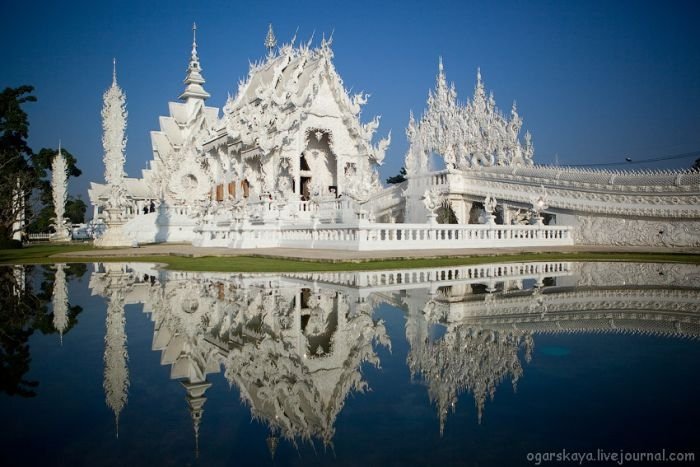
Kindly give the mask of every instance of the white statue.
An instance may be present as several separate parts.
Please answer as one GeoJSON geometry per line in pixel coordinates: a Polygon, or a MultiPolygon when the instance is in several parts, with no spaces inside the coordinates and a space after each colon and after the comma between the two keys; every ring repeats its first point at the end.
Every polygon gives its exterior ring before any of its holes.
{"type": "Polygon", "coordinates": [[[431,225],[437,223],[437,210],[441,207],[442,203],[442,196],[436,188],[429,189],[431,190],[426,190],[422,198],[425,207],[428,212],[428,221],[431,225]]]}
{"type": "Polygon", "coordinates": [[[489,224],[495,224],[495,217],[494,213],[497,205],[497,199],[491,195],[488,195],[485,199],[484,203],[485,219],[484,223],[489,224]]]}
{"type": "Polygon", "coordinates": [[[549,207],[548,202],[548,196],[545,188],[542,185],[542,192],[540,195],[533,197],[531,201],[532,205],[533,219],[535,224],[539,225],[543,225],[543,218],[541,213],[549,207]]]}

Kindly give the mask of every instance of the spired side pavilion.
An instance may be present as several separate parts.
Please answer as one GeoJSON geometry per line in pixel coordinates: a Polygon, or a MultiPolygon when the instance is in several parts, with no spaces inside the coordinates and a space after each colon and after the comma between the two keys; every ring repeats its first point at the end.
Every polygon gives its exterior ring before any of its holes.
{"type": "MultiPolygon", "coordinates": [[[[457,102],[455,86],[448,86],[441,60],[435,90],[429,93],[427,112],[417,121],[411,115],[407,131],[410,147],[406,155],[407,182],[383,188],[377,170],[383,160],[392,135],[375,142],[379,116],[363,124],[359,116],[368,96],[362,93],[350,96],[334,66],[330,40],[323,39],[317,48],[310,42],[295,46],[295,39],[279,48],[271,26],[265,41],[267,56],[251,66],[247,78],[239,83],[237,95],[228,98],[222,112],[205,104],[208,98],[195,36],[180,101],[169,103],[170,116],[159,117],[160,130],[151,132],[153,159],[140,178],[124,178],[126,196],[122,205],[123,231],[133,243],[188,242],[198,246],[222,246],[234,248],[281,247],[375,250],[604,244],[687,247],[700,246],[700,174],[692,171],[616,172],[535,165],[531,134],[520,135],[522,120],[514,103],[509,117],[500,112],[478,73],[474,97],[463,105],[457,102]],[[445,170],[433,170],[430,163],[433,154],[444,160],[445,170]]],[[[92,183],[89,193],[96,219],[101,219],[111,198],[109,185],[92,183]]]]}

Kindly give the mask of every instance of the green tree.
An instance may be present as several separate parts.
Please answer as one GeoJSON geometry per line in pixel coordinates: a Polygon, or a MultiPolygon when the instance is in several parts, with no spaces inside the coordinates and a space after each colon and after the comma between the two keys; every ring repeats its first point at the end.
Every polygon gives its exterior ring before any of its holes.
{"type": "Polygon", "coordinates": [[[7,88],[0,93],[0,240],[9,240],[13,234],[13,224],[25,213],[34,184],[35,177],[31,161],[33,153],[27,143],[29,127],[28,118],[22,107],[26,102],[36,102],[36,97],[32,95],[33,87],[29,86],[21,86],[17,88],[7,88]]]}
{"type": "Polygon", "coordinates": [[[87,208],[87,206],[80,196],[76,197],[69,197],[69,198],[66,204],[66,215],[72,224],[79,224],[85,222],[85,215],[87,208]]]}
{"type": "MultiPolygon", "coordinates": [[[[28,145],[29,119],[23,107],[25,103],[36,102],[32,86],[25,85],[14,88],[5,88],[0,94],[0,241],[9,240],[15,232],[17,221],[22,218],[35,229],[42,223],[41,218],[53,218],[53,203],[48,175],[51,165],[51,161],[57,152],[55,149],[44,148],[36,155],[28,145]]],[[[81,172],[77,167],[75,157],[64,149],[69,168],[69,176],[79,176],[81,172]]]]}
{"type": "Polygon", "coordinates": [[[402,167],[397,175],[387,178],[386,181],[389,184],[396,184],[401,183],[407,180],[406,176],[407,174],[405,167],[402,167]]]}

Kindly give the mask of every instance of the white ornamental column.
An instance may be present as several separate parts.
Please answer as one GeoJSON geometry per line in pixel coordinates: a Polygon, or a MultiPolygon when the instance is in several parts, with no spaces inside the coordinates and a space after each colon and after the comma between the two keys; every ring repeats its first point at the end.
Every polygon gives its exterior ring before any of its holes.
{"type": "Polygon", "coordinates": [[[125,221],[125,212],[127,204],[127,194],[124,181],[125,175],[124,169],[126,138],[125,134],[127,114],[126,107],[126,98],[124,93],[117,83],[116,76],[116,61],[114,61],[113,80],[112,84],[103,97],[103,108],[101,113],[103,130],[102,142],[104,151],[103,160],[105,168],[104,174],[107,187],[107,199],[104,203],[104,220],[107,228],[104,234],[94,242],[96,246],[136,246],[135,242],[126,235],[122,227],[125,221]]]}
{"type": "Polygon", "coordinates": [[[51,241],[70,241],[71,237],[70,232],[66,226],[65,213],[65,206],[67,199],[67,162],[61,151],[60,141],[57,155],[53,159],[51,168],[52,172],[51,182],[55,216],[53,220],[54,222],[55,233],[51,235],[51,241]]]}

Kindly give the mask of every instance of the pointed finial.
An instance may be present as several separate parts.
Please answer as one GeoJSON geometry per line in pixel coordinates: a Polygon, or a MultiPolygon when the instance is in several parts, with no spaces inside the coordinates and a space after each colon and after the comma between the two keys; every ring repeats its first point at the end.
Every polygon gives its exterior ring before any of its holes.
{"type": "Polygon", "coordinates": [[[59,139],[58,155],[61,155],[61,150],[62,152],[61,145],[61,139],[59,139]]]}
{"type": "Polygon", "coordinates": [[[272,23],[269,23],[268,30],[264,44],[265,46],[268,50],[268,55],[272,55],[272,50],[276,47],[277,43],[277,41],[273,30],[272,23]]]}
{"type": "Polygon", "coordinates": [[[205,82],[205,81],[202,75],[202,69],[200,64],[197,50],[196,33],[197,28],[196,23],[193,23],[192,28],[193,37],[191,54],[186,77],[184,81],[186,85],[185,91],[178,97],[183,100],[194,98],[205,100],[211,96],[206,92],[202,86],[205,82]]]}
{"type": "Polygon", "coordinates": [[[477,70],[477,84],[479,84],[479,86],[482,82],[482,78],[480,70],[480,67],[478,67],[477,70]]]}
{"type": "Polygon", "coordinates": [[[197,55],[197,23],[192,23],[192,55],[190,58],[190,66],[192,66],[192,63],[197,62],[197,66],[199,66],[199,58],[197,55]]]}
{"type": "Polygon", "coordinates": [[[443,64],[442,56],[439,56],[439,72],[442,73],[444,69],[443,64]]]}
{"type": "Polygon", "coordinates": [[[117,81],[116,76],[116,59],[117,58],[113,57],[113,84],[116,84],[117,81]]]}

